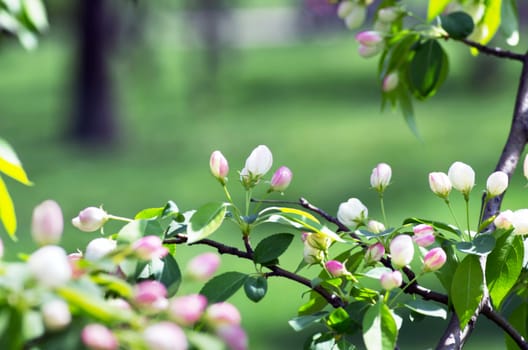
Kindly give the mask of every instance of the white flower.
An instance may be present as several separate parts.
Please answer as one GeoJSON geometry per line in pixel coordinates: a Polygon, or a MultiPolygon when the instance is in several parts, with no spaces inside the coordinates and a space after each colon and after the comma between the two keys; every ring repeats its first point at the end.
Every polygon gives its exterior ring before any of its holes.
{"type": "Polygon", "coordinates": [[[501,171],[498,171],[493,173],[488,177],[486,185],[488,196],[493,197],[501,195],[507,188],[509,179],[507,174],[501,171]]]}
{"type": "Polygon", "coordinates": [[[84,256],[86,260],[95,261],[100,259],[112,251],[116,248],[116,241],[111,239],[105,238],[96,238],[88,243],[84,256]]]}
{"type": "Polygon", "coordinates": [[[368,210],[362,203],[359,199],[355,198],[351,198],[346,202],[341,203],[338,209],[337,217],[340,222],[347,226],[356,226],[364,222],[364,221],[368,216],[368,210]]]}
{"type": "Polygon", "coordinates": [[[69,261],[66,253],[62,247],[52,245],[48,245],[41,248],[34,252],[29,258],[27,263],[30,271],[36,280],[43,286],[51,288],[60,286],[66,283],[71,277],[72,273],[69,261]]]}
{"type": "Polygon", "coordinates": [[[460,162],[454,162],[450,167],[448,171],[448,176],[454,188],[461,192],[467,196],[473,187],[475,183],[475,173],[473,169],[468,165],[464,163],[460,162]]]}
{"type": "Polygon", "coordinates": [[[263,145],[259,145],[259,146],[255,148],[247,159],[245,165],[245,170],[254,176],[263,176],[269,171],[272,166],[273,161],[273,157],[271,152],[267,146],[263,145]]]}

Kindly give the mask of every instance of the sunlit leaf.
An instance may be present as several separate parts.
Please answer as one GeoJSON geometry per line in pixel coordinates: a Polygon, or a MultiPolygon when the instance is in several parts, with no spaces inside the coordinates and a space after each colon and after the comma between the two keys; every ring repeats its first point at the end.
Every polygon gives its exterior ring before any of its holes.
{"type": "Polygon", "coordinates": [[[285,252],[291,243],[294,237],[294,235],[287,233],[280,233],[268,237],[262,240],[256,247],[254,253],[254,261],[257,263],[264,264],[278,258],[281,255],[285,252]]]}
{"type": "Polygon", "coordinates": [[[10,195],[7,190],[5,183],[0,176],[0,218],[6,231],[12,239],[16,240],[15,234],[17,226],[17,224],[15,212],[13,202],[10,195]]]}
{"type": "Polygon", "coordinates": [[[467,255],[459,265],[454,275],[450,292],[450,297],[460,322],[461,328],[464,328],[479,305],[483,295],[483,275],[479,260],[479,256],[473,255],[467,255]]]}
{"type": "Polygon", "coordinates": [[[398,334],[397,326],[390,309],[380,300],[379,302],[369,308],[365,314],[363,320],[363,339],[366,346],[367,350],[393,350],[395,347],[398,334]]]}
{"type": "Polygon", "coordinates": [[[303,316],[299,316],[294,318],[289,321],[288,322],[291,327],[297,332],[302,330],[314,324],[319,322],[325,317],[328,315],[328,311],[322,311],[311,315],[303,316]]]}
{"type": "Polygon", "coordinates": [[[205,238],[212,234],[220,227],[225,217],[227,207],[225,203],[217,202],[213,202],[203,205],[202,207],[198,208],[191,218],[190,223],[187,227],[187,243],[190,244],[205,238]]]}
{"type": "Polygon", "coordinates": [[[430,21],[440,14],[451,1],[452,0],[429,0],[428,10],[427,17],[428,21],[430,21]]]}

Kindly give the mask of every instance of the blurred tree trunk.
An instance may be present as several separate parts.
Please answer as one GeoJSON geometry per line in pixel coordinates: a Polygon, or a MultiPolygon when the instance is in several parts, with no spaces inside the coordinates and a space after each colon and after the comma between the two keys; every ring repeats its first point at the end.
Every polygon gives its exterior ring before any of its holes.
{"type": "Polygon", "coordinates": [[[74,75],[74,97],[72,135],[75,141],[85,144],[109,144],[115,142],[117,138],[117,119],[112,91],[112,81],[110,69],[110,57],[112,49],[113,34],[115,33],[116,22],[112,12],[113,8],[108,0],[78,0],[78,45],[77,60],[74,75]]]}

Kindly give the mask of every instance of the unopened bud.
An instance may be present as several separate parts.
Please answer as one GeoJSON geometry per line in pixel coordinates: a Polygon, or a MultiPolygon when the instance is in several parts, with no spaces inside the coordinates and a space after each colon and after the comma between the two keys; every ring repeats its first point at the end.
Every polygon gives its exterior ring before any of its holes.
{"type": "Polygon", "coordinates": [[[389,92],[395,90],[399,83],[399,76],[397,72],[392,72],[385,76],[383,80],[382,86],[382,90],[385,92],[389,92]]]}
{"type": "Polygon", "coordinates": [[[163,242],[161,240],[158,236],[151,235],[149,236],[145,236],[136,241],[132,246],[132,248],[138,257],[143,260],[150,260],[154,258],[161,258],[168,254],[168,249],[163,246],[163,242]]]}
{"type": "Polygon", "coordinates": [[[412,238],[415,243],[419,246],[423,247],[427,247],[435,242],[434,228],[432,226],[424,224],[416,225],[413,229],[414,234],[412,238]]]}
{"type": "Polygon", "coordinates": [[[429,184],[431,189],[433,193],[442,198],[447,199],[452,188],[452,185],[448,175],[442,172],[433,172],[429,174],[429,184]]]}
{"type": "Polygon", "coordinates": [[[72,273],[68,258],[64,249],[58,246],[51,245],[47,245],[34,252],[29,258],[27,263],[30,271],[36,280],[43,286],[51,288],[58,287],[63,285],[70,280],[72,273]]]}
{"type": "Polygon", "coordinates": [[[387,272],[383,273],[380,277],[380,282],[382,287],[386,290],[391,290],[398,287],[402,284],[403,279],[401,273],[401,272],[396,270],[396,271],[387,272]]]}
{"type": "Polygon", "coordinates": [[[385,249],[383,245],[379,242],[368,247],[366,252],[365,255],[365,261],[367,265],[370,264],[374,263],[381,260],[381,259],[385,253],[385,249]]]}
{"type": "Polygon", "coordinates": [[[370,180],[371,186],[379,192],[383,192],[390,183],[391,178],[392,174],[392,169],[388,164],[384,163],[380,163],[373,169],[371,175],[370,180]]]}
{"type": "Polygon", "coordinates": [[[72,219],[72,224],[76,227],[82,231],[88,232],[92,232],[97,230],[101,228],[106,222],[109,218],[107,213],[103,209],[95,207],[88,207],[81,211],[78,216],[72,219]]]}
{"type": "Polygon", "coordinates": [[[330,260],[325,263],[325,266],[328,272],[334,277],[339,277],[345,275],[350,274],[347,270],[344,264],[336,260],[330,260]]]}
{"type": "Polygon", "coordinates": [[[115,249],[117,244],[115,240],[110,239],[100,237],[102,238],[97,238],[89,242],[86,248],[85,254],[84,255],[85,259],[91,261],[95,261],[100,259],[107,255],[115,249]]]}
{"type": "Polygon", "coordinates": [[[58,203],[52,200],[46,200],[34,208],[32,219],[32,230],[31,230],[33,239],[38,245],[55,244],[60,241],[63,231],[63,218],[62,211],[58,203]]]}
{"type": "Polygon", "coordinates": [[[196,256],[189,261],[186,267],[186,272],[188,276],[198,281],[205,281],[210,279],[216,272],[220,264],[220,258],[217,253],[208,252],[196,256]]]}
{"type": "Polygon", "coordinates": [[[494,220],[494,224],[498,229],[502,229],[507,230],[511,228],[512,228],[512,223],[514,214],[512,210],[508,210],[501,212],[494,220]]]}
{"type": "Polygon", "coordinates": [[[475,183],[475,173],[473,169],[468,165],[464,163],[460,162],[454,162],[450,167],[448,172],[448,176],[454,188],[461,192],[467,196],[473,187],[475,183]]]}
{"type": "Polygon", "coordinates": [[[346,202],[341,203],[338,209],[337,217],[340,222],[347,226],[356,226],[364,223],[364,222],[368,217],[368,210],[359,199],[355,198],[351,198],[346,202]]]}
{"type": "Polygon", "coordinates": [[[190,326],[197,322],[201,317],[207,305],[207,300],[204,295],[196,294],[191,295],[183,296],[175,298],[170,302],[169,306],[168,311],[170,318],[179,324],[183,326],[190,326]]]}
{"type": "Polygon", "coordinates": [[[149,349],[162,350],[188,350],[188,343],[185,334],[181,328],[175,324],[165,321],[164,321],[148,326],[143,333],[143,338],[149,349]]]}
{"type": "Polygon", "coordinates": [[[498,171],[491,174],[487,179],[486,188],[488,196],[491,197],[499,196],[507,189],[509,180],[506,172],[498,171]]]}
{"type": "Polygon", "coordinates": [[[385,225],[382,223],[378,221],[374,220],[369,220],[367,224],[367,230],[373,233],[378,234],[386,230],[385,225]]]}
{"type": "Polygon", "coordinates": [[[225,182],[225,179],[229,171],[228,163],[226,159],[221,152],[217,150],[212,153],[210,159],[210,168],[212,175],[221,181],[221,182],[225,182]]]}
{"type": "Polygon", "coordinates": [[[424,257],[424,261],[423,270],[425,272],[430,272],[435,271],[441,268],[445,263],[447,259],[446,254],[443,249],[438,247],[439,248],[434,248],[429,251],[424,257]]]}
{"type": "Polygon", "coordinates": [[[378,12],[378,20],[379,20],[383,22],[388,23],[392,22],[396,20],[400,14],[400,11],[395,7],[387,7],[380,9],[378,12]]]}
{"type": "Polygon", "coordinates": [[[414,253],[414,247],[413,242],[410,236],[406,235],[398,235],[391,240],[390,246],[390,250],[392,262],[394,266],[400,268],[408,264],[412,261],[414,253]]]}
{"type": "Polygon", "coordinates": [[[283,192],[290,184],[291,183],[293,174],[289,168],[285,166],[281,166],[274,174],[272,177],[270,185],[270,191],[272,191],[283,192]]]}
{"type": "Polygon", "coordinates": [[[367,13],[367,10],[365,6],[357,5],[352,8],[352,9],[345,18],[345,23],[348,29],[355,29],[360,27],[365,21],[367,13]]]}
{"type": "Polygon", "coordinates": [[[44,324],[47,330],[53,331],[57,331],[63,329],[69,325],[71,321],[71,315],[68,304],[62,300],[58,299],[54,299],[43,304],[42,308],[41,310],[44,324]]]}
{"type": "Polygon", "coordinates": [[[82,329],[81,335],[81,339],[83,343],[88,349],[95,350],[114,350],[118,349],[118,343],[117,339],[113,333],[109,329],[103,325],[99,324],[89,324],[82,329]]]}

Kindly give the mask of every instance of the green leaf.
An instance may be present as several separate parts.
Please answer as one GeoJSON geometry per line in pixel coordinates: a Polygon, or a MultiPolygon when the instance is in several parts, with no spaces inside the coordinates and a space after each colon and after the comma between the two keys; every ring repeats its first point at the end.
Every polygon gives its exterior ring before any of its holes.
{"type": "Polygon", "coordinates": [[[510,290],[515,284],[521,272],[524,254],[524,244],[521,236],[510,234],[504,234],[498,239],[496,248],[493,251],[487,258],[486,267],[486,279],[491,299],[494,306],[499,310],[504,299],[510,290]]]}
{"type": "Polygon", "coordinates": [[[46,11],[44,6],[41,0],[23,0],[23,9],[26,15],[26,16],[37,31],[43,31],[47,29],[49,25],[48,23],[46,11]]]}
{"type": "Polygon", "coordinates": [[[134,218],[135,220],[144,219],[153,219],[159,217],[163,212],[163,208],[146,208],[137,213],[134,218]]]}
{"type": "Polygon", "coordinates": [[[225,345],[219,338],[209,334],[194,331],[186,330],[185,334],[190,343],[193,345],[192,349],[203,350],[225,350],[225,345]]]}
{"type": "Polygon", "coordinates": [[[327,319],[327,325],[339,333],[346,333],[347,331],[351,331],[352,320],[350,318],[349,314],[341,307],[340,307],[333,310],[330,314],[327,319]]]}
{"type": "Polygon", "coordinates": [[[0,218],[5,229],[11,239],[16,240],[15,231],[16,233],[17,224],[14,206],[13,202],[4,182],[0,176],[0,218]]]}
{"type": "Polygon", "coordinates": [[[456,39],[461,39],[465,38],[471,34],[474,29],[474,25],[472,17],[464,12],[459,11],[440,16],[441,24],[443,29],[448,33],[451,38],[456,39]]]}
{"type": "Polygon", "coordinates": [[[503,0],[502,3],[501,21],[500,30],[506,39],[507,43],[512,46],[516,46],[518,44],[519,30],[519,20],[518,9],[516,0],[503,0]]]}
{"type": "MultiPolygon", "coordinates": [[[[516,308],[515,308],[509,317],[508,320],[512,327],[515,329],[526,339],[528,335],[527,329],[528,309],[528,305],[525,303],[523,303],[516,308]]],[[[519,346],[507,335],[505,335],[505,341],[507,350],[518,350],[519,346]]]]}
{"type": "Polygon", "coordinates": [[[130,298],[132,295],[132,290],[131,286],[122,279],[118,277],[102,273],[91,276],[92,281],[105,288],[105,290],[114,292],[121,296],[125,298],[130,298]]]}
{"type": "Polygon", "coordinates": [[[468,255],[461,262],[455,272],[450,291],[450,298],[460,322],[460,327],[464,328],[479,305],[483,295],[483,273],[480,264],[479,257],[475,255],[468,255]]]}
{"type": "Polygon", "coordinates": [[[451,1],[452,0],[429,0],[427,19],[429,21],[430,21],[440,14],[442,13],[445,8],[451,1]]]}
{"type": "Polygon", "coordinates": [[[168,298],[174,296],[177,292],[181,283],[182,279],[182,275],[179,267],[175,259],[171,254],[167,254],[161,259],[163,263],[163,268],[160,275],[157,279],[167,288],[168,298]]]}
{"type": "Polygon", "coordinates": [[[0,349],[23,349],[23,336],[22,331],[23,329],[22,324],[23,320],[22,315],[18,310],[10,308],[3,308],[0,313],[0,349]]]}
{"type": "Polygon", "coordinates": [[[297,332],[302,330],[320,321],[328,315],[328,311],[322,311],[314,314],[313,315],[301,316],[296,317],[288,321],[289,325],[297,332]]]}
{"type": "Polygon", "coordinates": [[[351,288],[350,293],[351,297],[352,297],[357,301],[363,301],[369,303],[374,303],[378,297],[379,296],[379,292],[375,290],[363,287],[359,287],[355,285],[351,288]]]}
{"type": "Polygon", "coordinates": [[[496,33],[501,23],[501,18],[502,0],[486,0],[486,10],[484,16],[480,25],[486,25],[488,30],[486,35],[483,39],[479,41],[481,44],[485,44],[489,42],[493,37],[496,33]]]}
{"type": "Polygon", "coordinates": [[[243,286],[245,282],[248,277],[248,275],[238,272],[231,271],[233,272],[227,272],[217,276],[208,281],[201,289],[200,294],[204,295],[207,299],[209,303],[213,303],[225,301],[230,297],[243,286]]]}
{"type": "Polygon", "coordinates": [[[447,257],[446,262],[442,268],[435,272],[435,276],[439,279],[446,291],[451,290],[451,286],[453,281],[453,277],[455,273],[458,266],[458,258],[456,254],[455,250],[452,244],[448,241],[444,241],[441,246],[445,252],[447,257]]]}
{"type": "Polygon", "coordinates": [[[158,221],[150,219],[151,220],[138,219],[140,220],[134,220],[122,227],[117,236],[117,242],[132,243],[145,236],[154,235],[159,237],[163,237],[163,229],[158,221]]]}
{"type": "Polygon", "coordinates": [[[463,253],[477,255],[481,256],[489,254],[494,248],[496,243],[495,239],[492,235],[488,234],[483,234],[478,236],[471,242],[459,242],[456,244],[456,248],[463,253]]]}
{"type": "Polygon", "coordinates": [[[449,68],[448,59],[447,55],[436,39],[429,39],[415,46],[414,49],[415,53],[411,61],[407,70],[407,80],[410,90],[417,98],[423,100],[435,94],[438,89],[444,81],[447,75],[449,68]]]}
{"type": "Polygon", "coordinates": [[[416,299],[415,300],[411,300],[405,303],[404,306],[409,309],[417,313],[427,316],[445,319],[447,318],[447,311],[444,306],[438,304],[434,302],[416,299]]]}
{"type": "Polygon", "coordinates": [[[187,235],[188,239],[186,243],[190,244],[205,238],[215,232],[221,225],[225,217],[227,207],[225,203],[217,202],[211,202],[199,208],[191,217],[190,224],[187,228],[187,235]]]}
{"type": "Polygon", "coordinates": [[[400,35],[396,35],[393,39],[392,37],[387,44],[388,48],[384,52],[381,60],[380,58],[379,73],[380,81],[388,74],[395,71],[398,71],[410,61],[411,49],[420,38],[419,34],[412,32],[404,32],[400,35]]]}
{"type": "Polygon", "coordinates": [[[298,315],[301,316],[310,315],[322,310],[327,304],[327,301],[318,293],[312,291],[311,293],[310,291],[310,299],[304,304],[299,307],[298,311],[298,315]]]}
{"type": "Polygon", "coordinates": [[[252,276],[248,276],[244,284],[244,290],[247,297],[251,300],[255,302],[259,302],[266,295],[268,286],[266,277],[260,276],[254,277],[252,276]]]}
{"type": "Polygon", "coordinates": [[[367,350],[393,350],[395,347],[398,334],[397,326],[391,311],[381,300],[376,304],[371,306],[367,311],[363,319],[363,339],[366,346],[367,350]]]}
{"type": "Polygon", "coordinates": [[[268,237],[259,242],[255,249],[254,254],[254,259],[255,263],[264,264],[276,259],[285,252],[291,243],[294,237],[294,234],[284,233],[280,233],[268,237]]]}
{"type": "Polygon", "coordinates": [[[27,175],[24,170],[19,159],[14,151],[8,143],[4,140],[0,138],[0,171],[6,175],[26,185],[32,185],[32,182],[28,179],[27,175]]]}

